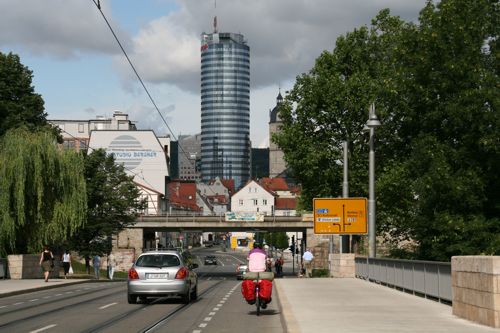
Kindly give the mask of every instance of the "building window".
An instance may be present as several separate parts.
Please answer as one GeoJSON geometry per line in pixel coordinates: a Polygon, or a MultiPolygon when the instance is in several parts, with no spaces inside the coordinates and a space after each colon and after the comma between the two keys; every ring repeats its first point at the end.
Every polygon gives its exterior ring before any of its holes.
{"type": "Polygon", "coordinates": [[[239,199],[239,205],[242,206],[243,204],[243,200],[241,199],[239,199]]]}
{"type": "Polygon", "coordinates": [[[254,206],[257,206],[258,204],[258,200],[257,199],[253,199],[254,206]]]}
{"type": "Polygon", "coordinates": [[[263,205],[267,205],[267,199],[263,199],[263,205]]]}
{"type": "Polygon", "coordinates": [[[84,131],[84,124],[80,123],[78,125],[78,131],[79,133],[83,133],[84,131]]]}

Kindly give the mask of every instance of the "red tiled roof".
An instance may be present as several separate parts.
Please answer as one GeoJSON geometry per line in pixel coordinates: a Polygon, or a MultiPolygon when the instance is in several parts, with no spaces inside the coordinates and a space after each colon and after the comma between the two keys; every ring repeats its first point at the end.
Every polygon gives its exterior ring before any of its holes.
{"type": "Polygon", "coordinates": [[[259,180],[259,184],[265,188],[270,191],[288,191],[289,189],[285,179],[280,177],[276,178],[271,178],[265,177],[259,180]]]}
{"type": "Polygon", "coordinates": [[[235,191],[235,184],[234,179],[221,179],[222,184],[227,188],[231,196],[235,191]]]}
{"type": "Polygon", "coordinates": [[[196,195],[197,191],[195,182],[173,181],[167,184],[167,199],[170,205],[181,208],[185,208],[197,211],[202,210],[196,203],[196,195]]]}
{"type": "Polygon", "coordinates": [[[210,196],[206,196],[207,200],[211,203],[223,204],[227,204],[228,202],[228,201],[225,195],[212,195],[210,196]]]}
{"type": "Polygon", "coordinates": [[[275,207],[275,209],[280,210],[284,210],[286,209],[291,210],[295,210],[297,206],[297,199],[295,198],[276,198],[275,207]]]}

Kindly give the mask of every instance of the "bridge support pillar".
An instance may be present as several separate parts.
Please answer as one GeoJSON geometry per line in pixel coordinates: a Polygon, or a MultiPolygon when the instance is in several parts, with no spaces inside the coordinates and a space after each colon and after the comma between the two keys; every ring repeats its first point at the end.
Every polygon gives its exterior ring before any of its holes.
{"type": "Polygon", "coordinates": [[[500,328],[500,256],[454,256],[451,261],[452,275],[452,292],[453,296],[452,307],[454,315],[485,325],[497,328],[500,328]]]}

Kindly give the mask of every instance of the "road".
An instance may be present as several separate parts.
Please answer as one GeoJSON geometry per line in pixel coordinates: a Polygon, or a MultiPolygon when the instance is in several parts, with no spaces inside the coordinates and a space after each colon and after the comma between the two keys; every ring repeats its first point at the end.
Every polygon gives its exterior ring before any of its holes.
{"type": "Polygon", "coordinates": [[[126,302],[126,282],[94,282],[29,293],[0,299],[0,331],[11,332],[138,332],[188,332],[192,333],[229,332],[284,332],[276,293],[273,300],[266,310],[262,310],[261,316],[256,318],[255,307],[246,304],[241,295],[240,282],[235,279],[236,264],[244,262],[245,254],[217,252],[218,248],[194,250],[193,254],[199,259],[201,264],[197,271],[199,275],[199,296],[198,300],[186,306],[179,299],[171,298],[150,299],[131,305],[126,302]],[[209,254],[216,255],[218,265],[203,266],[203,257],[209,254]]]}

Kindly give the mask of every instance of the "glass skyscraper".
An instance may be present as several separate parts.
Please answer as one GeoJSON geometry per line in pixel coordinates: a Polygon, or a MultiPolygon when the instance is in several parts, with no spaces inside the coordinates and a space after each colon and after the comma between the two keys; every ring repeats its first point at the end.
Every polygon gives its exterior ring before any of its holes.
{"type": "Polygon", "coordinates": [[[236,188],[242,187],[250,177],[250,113],[250,49],[246,42],[241,34],[215,32],[210,34],[202,34],[201,59],[201,172],[202,180],[206,182],[217,177],[228,179],[234,179],[236,188]]]}

